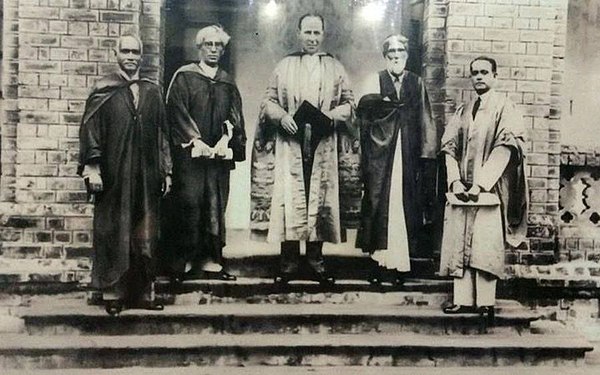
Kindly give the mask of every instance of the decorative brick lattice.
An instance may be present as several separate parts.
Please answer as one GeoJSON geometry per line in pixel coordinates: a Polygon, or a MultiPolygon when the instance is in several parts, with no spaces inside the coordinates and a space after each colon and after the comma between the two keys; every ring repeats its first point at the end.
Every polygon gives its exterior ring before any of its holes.
{"type": "Polygon", "coordinates": [[[559,231],[559,245],[560,261],[577,261],[582,260],[600,262],[600,168],[597,161],[600,156],[600,152],[592,150],[579,150],[574,147],[564,146],[561,158],[563,163],[561,174],[560,187],[559,216],[560,220],[559,231]]]}

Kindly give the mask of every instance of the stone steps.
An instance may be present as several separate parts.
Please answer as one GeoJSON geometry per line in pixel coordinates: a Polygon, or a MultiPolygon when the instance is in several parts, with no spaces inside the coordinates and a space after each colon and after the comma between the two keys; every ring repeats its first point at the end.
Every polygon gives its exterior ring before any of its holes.
{"type": "MultiPolygon", "coordinates": [[[[509,372],[506,367],[405,367],[401,368],[377,366],[370,367],[358,366],[340,366],[336,367],[326,366],[289,366],[285,368],[285,375],[396,375],[400,374],[425,375],[505,375],[509,372]]],[[[186,367],[165,367],[161,368],[139,367],[133,367],[114,369],[69,369],[47,370],[30,370],[26,372],[15,370],[4,371],[2,375],[109,375],[201,375],[223,375],[226,371],[221,367],[212,368],[208,367],[188,366],[186,367]]],[[[537,366],[535,367],[521,367],[510,369],[511,372],[520,375],[597,375],[600,371],[600,367],[575,366],[537,366]]],[[[281,375],[282,371],[281,367],[273,366],[251,366],[247,367],[227,367],[226,375],[281,375]]]]}
{"type": "Polygon", "coordinates": [[[418,334],[386,335],[375,334],[343,335],[337,334],[319,335],[260,334],[228,335],[201,334],[197,335],[164,335],[142,336],[132,335],[110,336],[49,336],[5,335],[0,347],[0,368],[97,368],[137,366],[256,366],[260,365],[315,366],[489,366],[534,365],[558,365],[581,363],[585,352],[592,349],[586,341],[577,336],[564,336],[496,334],[475,337],[463,336],[433,336],[418,334]]]}
{"type": "Polygon", "coordinates": [[[418,333],[430,335],[473,335],[491,332],[512,332],[517,335],[528,332],[531,321],[539,317],[514,305],[499,304],[495,327],[488,329],[484,320],[474,314],[446,315],[437,307],[425,307],[394,305],[356,304],[247,304],[230,303],[197,306],[191,305],[168,306],[164,311],[125,310],[117,318],[109,316],[99,307],[78,304],[18,309],[13,314],[23,318],[27,333],[33,335],[145,335],[168,334],[249,334],[253,333],[278,334],[359,334],[368,333],[391,334],[418,333]]]}
{"type": "Polygon", "coordinates": [[[0,369],[83,369],[119,368],[126,373],[130,368],[179,367],[195,366],[199,373],[214,373],[212,366],[229,366],[227,370],[242,371],[240,366],[251,367],[246,374],[262,372],[259,368],[286,365],[286,370],[276,367],[279,373],[298,366],[307,371],[317,370],[324,374],[342,373],[364,366],[394,367],[519,366],[558,366],[583,364],[586,352],[593,349],[585,339],[556,324],[543,319],[514,300],[498,300],[496,327],[486,328],[485,320],[474,314],[444,315],[440,307],[448,298],[449,281],[408,279],[404,286],[373,287],[360,280],[342,280],[333,288],[322,288],[314,282],[299,281],[284,290],[274,287],[270,279],[240,279],[235,282],[205,281],[187,281],[172,295],[168,283],[158,282],[159,296],[170,300],[164,311],[126,310],[117,317],[108,316],[102,307],[90,304],[86,292],[50,295],[4,295],[0,303],[6,317],[19,320],[18,329],[0,334],[0,369]]]}

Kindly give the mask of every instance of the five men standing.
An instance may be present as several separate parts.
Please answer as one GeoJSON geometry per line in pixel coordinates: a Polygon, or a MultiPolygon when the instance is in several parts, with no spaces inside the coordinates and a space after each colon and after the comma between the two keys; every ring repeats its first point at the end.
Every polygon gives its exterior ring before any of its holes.
{"type": "MultiPolygon", "coordinates": [[[[323,242],[341,242],[338,157],[338,137],[358,126],[360,130],[364,192],[357,246],[370,254],[377,266],[404,272],[410,271],[409,249],[416,247],[416,233],[427,219],[426,202],[434,201],[439,138],[424,85],[419,77],[405,70],[408,42],[402,35],[392,35],[383,42],[383,54],[388,68],[378,73],[372,92],[360,99],[355,122],[354,98],[344,66],[334,57],[320,50],[326,31],[324,18],[316,14],[306,14],[298,20],[298,38],[303,49],[284,58],[274,69],[262,103],[253,147],[251,173],[252,237],[281,244],[281,267],[276,282],[285,283],[299,276],[300,244],[304,240],[311,277],[323,284],[333,284],[334,278],[326,272],[322,252],[323,242]]],[[[225,244],[225,210],[228,202],[230,169],[245,158],[245,133],[241,96],[232,78],[218,65],[230,37],[219,25],[211,25],[200,30],[195,39],[200,62],[182,66],[174,75],[167,92],[166,113],[158,86],[138,76],[143,44],[134,36],[121,36],[117,48],[119,71],[100,80],[88,99],[80,130],[81,151],[78,171],[95,197],[93,285],[103,291],[109,314],[118,313],[124,304],[154,309],[163,308],[153,300],[153,258],[157,242],[160,194],[171,190],[171,151],[173,156],[174,194],[177,208],[176,245],[171,256],[171,268],[178,278],[185,273],[223,280],[236,280],[222,268],[222,250],[225,244]]],[[[524,133],[522,119],[511,101],[495,91],[497,63],[489,57],[478,57],[470,63],[471,79],[478,98],[459,108],[444,132],[441,151],[445,156],[449,193],[445,219],[440,274],[454,277],[454,304],[444,309],[445,313],[486,312],[493,316],[496,278],[502,276],[505,246],[518,246],[526,236],[527,187],[524,171],[524,133]]],[[[379,282],[380,274],[373,272],[371,282],[379,282]]]]}
{"type": "Polygon", "coordinates": [[[261,107],[252,156],[252,168],[251,205],[252,209],[251,230],[255,239],[281,243],[281,270],[276,282],[285,284],[299,274],[300,241],[306,241],[306,254],[312,278],[324,284],[333,284],[334,278],[326,272],[323,260],[322,249],[324,241],[336,243],[341,241],[337,132],[343,130],[346,123],[351,123],[353,115],[353,94],[350,88],[348,77],[342,64],[331,55],[321,51],[326,29],[323,17],[315,14],[305,14],[298,22],[298,37],[302,50],[287,56],[277,64],[269,82],[264,100],[261,107]],[[327,120],[310,123],[303,121],[296,122],[293,116],[301,106],[316,108],[327,120]]]}

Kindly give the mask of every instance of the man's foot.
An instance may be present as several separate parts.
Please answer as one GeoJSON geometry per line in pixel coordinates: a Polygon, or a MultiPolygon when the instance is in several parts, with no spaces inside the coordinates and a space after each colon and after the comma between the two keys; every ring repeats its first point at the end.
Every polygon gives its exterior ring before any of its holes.
{"type": "Polygon", "coordinates": [[[314,280],[318,282],[321,286],[325,286],[329,287],[334,285],[335,283],[335,278],[331,275],[325,272],[320,272],[322,273],[316,273],[314,280]]]}
{"type": "Polygon", "coordinates": [[[238,278],[234,275],[230,274],[223,270],[217,272],[209,271],[203,271],[204,277],[206,279],[218,280],[225,281],[234,281],[238,278]]]}
{"type": "Polygon", "coordinates": [[[457,305],[452,305],[443,308],[443,312],[446,314],[455,314],[474,313],[478,313],[477,309],[473,306],[457,305]]]}
{"type": "Polygon", "coordinates": [[[487,324],[489,327],[494,326],[495,322],[495,309],[493,305],[489,306],[481,306],[477,308],[477,310],[482,318],[487,314],[487,324]]]}
{"type": "Polygon", "coordinates": [[[157,311],[160,311],[164,310],[164,306],[162,303],[155,301],[141,301],[136,307],[141,309],[157,311]]]}
{"type": "Polygon", "coordinates": [[[120,314],[123,309],[123,302],[120,300],[106,300],[105,303],[105,311],[111,316],[116,316],[120,314]]]}
{"type": "Polygon", "coordinates": [[[392,277],[392,284],[397,287],[404,285],[406,273],[403,273],[398,271],[394,271],[392,277]]]}
{"type": "Polygon", "coordinates": [[[286,273],[281,273],[275,277],[274,280],[274,284],[277,286],[287,286],[288,284],[293,278],[292,274],[286,273]]]}
{"type": "Polygon", "coordinates": [[[368,274],[367,281],[372,285],[376,286],[380,286],[382,281],[381,278],[382,280],[380,273],[378,272],[372,272],[368,274]]]}

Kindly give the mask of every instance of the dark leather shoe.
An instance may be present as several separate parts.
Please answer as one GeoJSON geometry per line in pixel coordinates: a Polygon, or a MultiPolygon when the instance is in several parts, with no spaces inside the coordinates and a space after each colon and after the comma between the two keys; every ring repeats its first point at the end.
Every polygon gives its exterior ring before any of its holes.
{"type": "Polygon", "coordinates": [[[209,279],[225,281],[234,281],[238,278],[234,275],[230,274],[223,270],[222,270],[218,272],[208,271],[204,271],[204,277],[205,279],[209,279]]]}
{"type": "Polygon", "coordinates": [[[478,311],[481,317],[483,317],[487,314],[487,325],[491,327],[492,326],[494,326],[495,322],[495,309],[493,305],[491,306],[482,306],[478,307],[477,311],[478,311]]]}
{"type": "Polygon", "coordinates": [[[123,309],[123,302],[120,300],[108,300],[106,301],[105,302],[105,311],[111,316],[116,316],[120,314],[123,309]]]}
{"type": "Polygon", "coordinates": [[[315,278],[315,281],[318,281],[321,286],[333,286],[335,283],[335,278],[332,276],[326,273],[318,273],[315,278]]]}
{"type": "Polygon", "coordinates": [[[277,286],[284,286],[288,285],[289,281],[291,281],[293,278],[291,274],[283,273],[281,273],[275,277],[274,280],[274,284],[277,286]]]}
{"type": "Polygon", "coordinates": [[[443,312],[446,314],[456,314],[473,313],[477,313],[478,311],[472,306],[456,305],[452,305],[443,308],[443,312]]]}
{"type": "Polygon", "coordinates": [[[367,281],[372,285],[376,286],[380,286],[382,281],[381,280],[381,275],[378,273],[370,273],[367,278],[367,281]]]}

